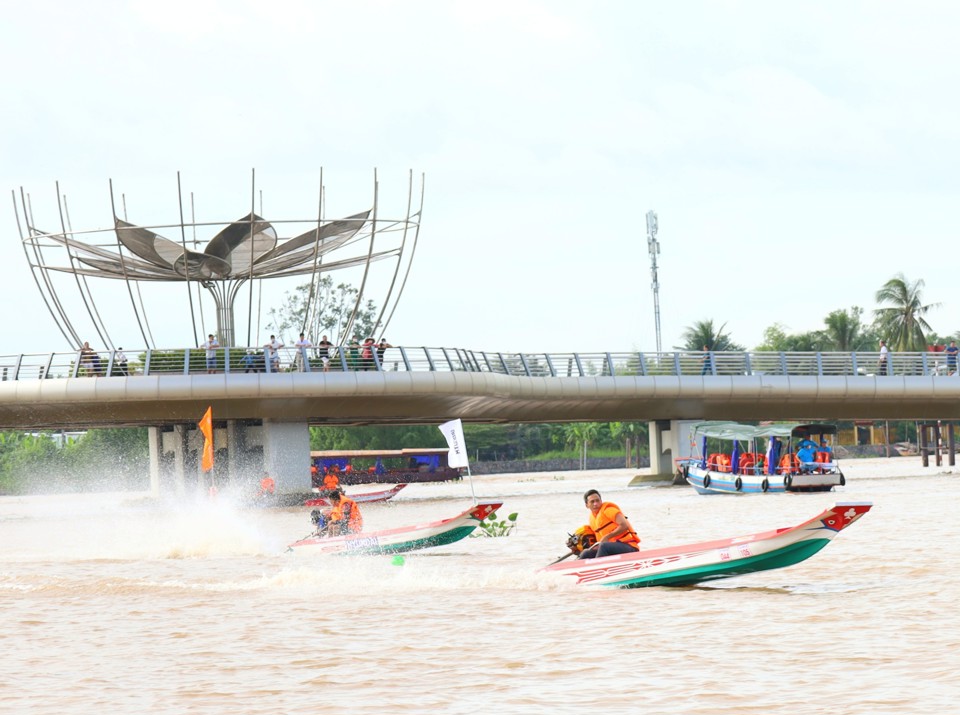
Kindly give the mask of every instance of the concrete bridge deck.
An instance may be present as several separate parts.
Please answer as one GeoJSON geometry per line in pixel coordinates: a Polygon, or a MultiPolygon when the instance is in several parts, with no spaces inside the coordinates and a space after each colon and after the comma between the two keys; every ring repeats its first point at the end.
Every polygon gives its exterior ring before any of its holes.
{"type": "Polygon", "coordinates": [[[709,419],[754,420],[779,419],[960,419],[960,377],[950,376],[943,353],[895,354],[888,375],[876,375],[877,353],[714,353],[705,367],[702,353],[573,353],[551,354],[489,353],[446,348],[392,348],[361,370],[353,370],[345,352],[336,354],[327,373],[316,355],[281,351],[281,371],[245,372],[239,362],[246,349],[219,350],[216,374],[207,374],[203,350],[126,351],[135,357],[121,375],[112,353],[104,353],[96,370],[80,364],[77,352],[0,357],[0,429],[51,429],[191,423],[211,404],[219,420],[261,419],[315,424],[428,423],[459,417],[468,422],[523,422],[709,419]]]}

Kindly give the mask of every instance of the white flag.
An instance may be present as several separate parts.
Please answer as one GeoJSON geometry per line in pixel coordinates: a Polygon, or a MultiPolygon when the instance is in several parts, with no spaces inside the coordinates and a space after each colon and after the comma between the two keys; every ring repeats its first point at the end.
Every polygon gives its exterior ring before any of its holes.
{"type": "Polygon", "coordinates": [[[448,465],[453,468],[468,467],[468,458],[466,450],[461,420],[459,418],[440,425],[439,429],[443,434],[449,446],[448,465]]]}

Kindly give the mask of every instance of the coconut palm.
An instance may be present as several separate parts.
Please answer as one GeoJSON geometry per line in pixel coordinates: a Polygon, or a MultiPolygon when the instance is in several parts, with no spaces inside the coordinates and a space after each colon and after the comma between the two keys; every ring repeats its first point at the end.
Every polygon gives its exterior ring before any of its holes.
{"type": "Polygon", "coordinates": [[[842,352],[856,351],[868,348],[871,338],[865,334],[861,318],[864,309],[854,305],[850,310],[834,310],[824,320],[825,326],[824,335],[829,349],[842,352]]]}
{"type": "Polygon", "coordinates": [[[925,350],[927,343],[925,332],[930,332],[931,328],[924,317],[930,310],[939,307],[939,303],[923,305],[921,290],[924,285],[923,278],[911,283],[901,273],[888,280],[876,294],[875,298],[881,305],[887,303],[890,307],[879,307],[874,312],[881,335],[886,339],[891,349],[896,351],[917,352],[925,350]]]}
{"type": "Polygon", "coordinates": [[[731,341],[729,336],[722,333],[726,323],[715,329],[713,319],[698,321],[685,329],[682,335],[685,345],[677,349],[689,351],[700,351],[705,345],[709,351],[744,351],[743,347],[731,341]]]}

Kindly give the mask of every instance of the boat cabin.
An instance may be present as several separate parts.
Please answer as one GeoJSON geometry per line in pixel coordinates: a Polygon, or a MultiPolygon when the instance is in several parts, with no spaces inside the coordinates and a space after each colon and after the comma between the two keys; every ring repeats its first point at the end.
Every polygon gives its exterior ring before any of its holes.
{"type": "Polygon", "coordinates": [[[336,450],[311,452],[311,470],[314,488],[321,486],[325,475],[330,472],[336,473],[341,484],[348,485],[375,483],[403,483],[447,481],[461,478],[461,469],[448,467],[448,448],[422,448],[418,449],[379,450],[336,450]]]}

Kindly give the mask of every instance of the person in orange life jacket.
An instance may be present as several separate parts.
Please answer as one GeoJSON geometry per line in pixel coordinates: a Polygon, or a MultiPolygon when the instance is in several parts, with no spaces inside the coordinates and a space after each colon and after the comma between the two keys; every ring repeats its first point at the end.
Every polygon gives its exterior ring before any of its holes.
{"type": "Polygon", "coordinates": [[[329,515],[327,530],[330,535],[339,535],[355,533],[359,533],[362,529],[363,522],[359,507],[355,501],[345,496],[340,488],[331,491],[329,498],[332,504],[332,508],[329,515]]]}
{"type": "Polygon", "coordinates": [[[635,552],[639,550],[639,538],[629,521],[616,504],[603,501],[598,491],[592,488],[584,494],[584,501],[590,512],[589,525],[595,533],[598,540],[595,545],[583,551],[578,558],[585,559],[635,552]]]}
{"type": "Polygon", "coordinates": [[[335,465],[331,465],[325,473],[323,478],[322,489],[322,493],[328,493],[335,489],[339,488],[339,468],[335,465]]]}
{"type": "Polygon", "coordinates": [[[260,482],[260,490],[259,495],[262,496],[275,494],[275,480],[265,472],[263,477],[260,482]]]}

